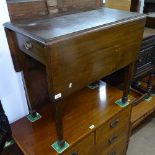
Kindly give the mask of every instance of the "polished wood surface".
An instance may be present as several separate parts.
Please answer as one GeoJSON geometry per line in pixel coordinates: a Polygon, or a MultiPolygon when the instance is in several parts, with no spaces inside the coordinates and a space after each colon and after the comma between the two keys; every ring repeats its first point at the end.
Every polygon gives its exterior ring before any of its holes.
{"type": "Polygon", "coordinates": [[[82,140],[77,142],[77,144],[70,148],[69,149],[69,150],[62,154],[65,155],[78,155],[76,154],[81,155],[93,155],[94,147],[94,143],[95,135],[96,134],[92,133],[90,134],[85,138],[82,140]]]}
{"type": "Polygon", "coordinates": [[[6,23],[5,26],[6,27],[15,31],[21,33],[34,39],[41,42],[50,44],[53,42],[51,41],[65,40],[69,37],[66,36],[74,36],[74,38],[77,34],[83,34],[83,30],[86,34],[86,32],[90,32],[102,30],[106,28],[111,27],[118,24],[123,24],[128,22],[132,22],[133,20],[137,20],[144,19],[144,15],[138,13],[134,13],[105,8],[100,8],[102,9],[99,9],[83,12],[73,14],[69,15],[66,15],[58,17],[46,19],[46,18],[39,20],[34,20],[31,22],[25,22],[27,23],[22,22],[21,24],[16,24],[6,23]]]}
{"type": "Polygon", "coordinates": [[[150,101],[145,101],[145,100],[140,103],[137,105],[132,107],[131,121],[132,125],[132,130],[138,126],[144,119],[155,111],[155,98],[153,97],[154,98],[150,101]]]}
{"type": "MultiPolygon", "coordinates": [[[[130,112],[132,112],[128,109],[125,109],[123,112],[118,114],[113,117],[115,118],[113,118],[99,128],[96,133],[96,143],[102,143],[103,148],[104,146],[104,145],[108,145],[105,143],[108,141],[109,137],[117,136],[116,140],[117,140],[125,135],[127,136],[128,134],[129,124],[125,124],[130,121],[130,112]],[[122,132],[123,129],[123,134],[122,132]],[[115,132],[115,136],[114,134],[115,132]]],[[[104,147],[108,147],[106,146],[104,147]]]]}
{"type": "Polygon", "coordinates": [[[64,96],[68,95],[80,89],[85,86],[102,78],[122,68],[135,61],[138,55],[138,51],[141,40],[141,35],[143,31],[143,20],[138,22],[133,22],[109,28],[95,33],[84,35],[80,37],[74,39],[70,39],[60,43],[55,44],[49,48],[48,65],[48,72],[50,84],[49,89],[50,92],[56,94],[60,93],[64,96]],[[68,88],[70,83],[72,83],[72,88],[68,88]],[[126,52],[127,48],[130,52],[126,52]]]}
{"type": "MultiPolygon", "coordinates": [[[[127,142],[127,138],[125,137],[120,137],[122,138],[118,141],[112,146],[111,146],[104,150],[102,149],[99,149],[98,151],[98,155],[116,155],[114,154],[118,155],[116,154],[121,155],[126,155],[126,150],[127,142]]],[[[101,145],[100,145],[100,148],[103,146],[101,145]]],[[[97,153],[95,154],[97,155],[97,153]]]]}
{"type": "MultiPolygon", "coordinates": [[[[69,149],[64,153],[65,155],[73,151],[79,151],[81,155],[84,153],[79,150],[84,149],[90,155],[89,148],[90,150],[93,142],[94,146],[95,132],[97,129],[104,137],[105,133],[103,128],[103,133],[101,133],[102,126],[106,126],[107,131],[109,135],[109,138],[116,133],[108,130],[111,124],[115,124],[113,121],[119,118],[120,122],[111,130],[116,130],[122,128],[120,124],[126,125],[126,129],[130,123],[126,121],[130,116],[130,105],[126,108],[121,108],[117,105],[114,102],[122,96],[122,92],[121,91],[102,82],[100,82],[100,87],[94,90],[88,88],[84,88],[84,89],[72,95],[66,99],[67,105],[64,109],[64,115],[63,119],[64,123],[64,136],[66,141],[71,145],[69,149]],[[89,128],[92,124],[96,127],[92,130],[89,128]],[[81,146],[83,142],[86,146],[81,146]]],[[[34,123],[30,123],[26,118],[24,118],[12,124],[13,136],[19,146],[25,155],[30,155],[38,154],[36,155],[50,154],[52,155],[57,154],[50,145],[57,139],[56,134],[56,130],[52,119],[54,119],[53,114],[51,111],[52,107],[52,104],[50,104],[39,110],[43,118],[34,123]]],[[[120,139],[120,143],[126,139],[127,134],[123,133],[126,134],[120,139]]]]}

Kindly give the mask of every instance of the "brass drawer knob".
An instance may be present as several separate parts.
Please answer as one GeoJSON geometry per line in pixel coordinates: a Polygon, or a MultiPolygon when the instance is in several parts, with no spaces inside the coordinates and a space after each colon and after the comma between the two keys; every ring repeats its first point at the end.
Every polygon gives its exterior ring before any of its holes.
{"type": "Polygon", "coordinates": [[[25,41],[24,46],[26,50],[30,50],[32,47],[32,43],[28,42],[26,42],[25,41]]]}
{"type": "Polygon", "coordinates": [[[117,120],[112,121],[110,125],[111,128],[115,128],[119,123],[119,119],[115,119],[117,120]]]}
{"type": "Polygon", "coordinates": [[[113,144],[116,140],[117,142],[118,136],[117,135],[114,135],[108,140],[109,144],[113,144]]]}
{"type": "Polygon", "coordinates": [[[112,152],[107,155],[117,155],[117,152],[116,151],[112,151],[112,152]]]}

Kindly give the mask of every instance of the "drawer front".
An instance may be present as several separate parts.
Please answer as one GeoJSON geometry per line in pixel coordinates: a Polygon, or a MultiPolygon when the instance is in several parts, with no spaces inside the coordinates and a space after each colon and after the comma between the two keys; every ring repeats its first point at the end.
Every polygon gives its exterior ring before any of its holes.
{"type": "Polygon", "coordinates": [[[65,155],[95,155],[93,154],[92,154],[94,147],[94,135],[95,137],[94,133],[91,133],[91,134],[87,136],[80,142],[79,142],[70,148],[64,153],[62,154],[65,155]]]}
{"type": "Polygon", "coordinates": [[[18,47],[21,51],[27,54],[40,62],[44,64],[45,64],[46,60],[45,62],[45,58],[44,45],[41,44],[35,41],[30,38],[20,34],[16,34],[17,41],[18,47]]]}
{"type": "Polygon", "coordinates": [[[118,141],[112,145],[107,146],[109,147],[105,147],[104,148],[103,143],[98,143],[95,145],[95,149],[93,151],[93,155],[125,155],[125,154],[127,150],[127,145],[128,143],[127,136],[122,136],[119,141],[118,141]]]}
{"type": "Polygon", "coordinates": [[[126,108],[118,114],[116,115],[111,119],[105,123],[99,128],[96,131],[96,143],[100,143],[101,142],[106,144],[104,145],[107,145],[111,143],[115,143],[113,142],[119,140],[119,137],[123,134],[128,135],[129,127],[130,118],[131,110],[131,106],[129,106],[126,108]]]}
{"type": "Polygon", "coordinates": [[[104,149],[99,152],[101,152],[100,155],[125,155],[126,154],[127,144],[127,139],[126,138],[122,138],[120,141],[111,147],[107,148],[106,150],[104,149]]]}
{"type": "Polygon", "coordinates": [[[127,142],[129,129],[128,125],[126,128],[124,125],[124,128],[120,129],[119,130],[112,133],[111,134],[107,133],[107,135],[105,132],[105,134],[103,133],[101,134],[104,134],[104,137],[101,137],[100,141],[97,141],[96,145],[99,146],[99,145],[103,147],[100,148],[106,150],[107,148],[112,147],[118,143],[123,139],[125,139],[127,142]]]}

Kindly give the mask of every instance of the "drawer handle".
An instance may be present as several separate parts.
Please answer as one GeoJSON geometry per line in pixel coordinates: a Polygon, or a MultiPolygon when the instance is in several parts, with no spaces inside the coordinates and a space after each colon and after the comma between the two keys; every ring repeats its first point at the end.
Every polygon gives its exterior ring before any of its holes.
{"type": "Polygon", "coordinates": [[[116,151],[112,151],[112,152],[107,155],[117,155],[117,152],[116,151]]]}
{"type": "Polygon", "coordinates": [[[115,135],[113,136],[108,140],[109,144],[113,144],[118,138],[118,137],[119,136],[115,135]]]}
{"type": "Polygon", "coordinates": [[[72,155],[78,155],[77,151],[75,151],[70,154],[72,155]]]}
{"type": "Polygon", "coordinates": [[[26,50],[30,50],[32,47],[32,43],[28,42],[25,42],[24,45],[26,50]]]}
{"type": "Polygon", "coordinates": [[[118,124],[119,123],[119,119],[115,119],[117,120],[112,121],[110,125],[111,128],[115,128],[118,124]]]}

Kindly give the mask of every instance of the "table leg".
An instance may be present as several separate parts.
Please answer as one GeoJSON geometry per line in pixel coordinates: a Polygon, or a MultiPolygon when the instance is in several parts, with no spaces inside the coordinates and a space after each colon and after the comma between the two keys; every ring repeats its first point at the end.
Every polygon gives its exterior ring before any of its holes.
{"type": "Polygon", "coordinates": [[[63,116],[63,105],[62,100],[58,100],[53,102],[54,103],[55,113],[55,120],[56,128],[57,136],[57,140],[56,142],[52,144],[52,147],[60,154],[69,147],[69,144],[64,140],[64,136],[63,132],[64,134],[63,127],[63,118],[62,120],[63,116]]]}
{"type": "Polygon", "coordinates": [[[122,101],[124,104],[128,101],[128,97],[129,93],[132,80],[134,71],[134,63],[129,64],[125,69],[124,82],[124,87],[122,101]]]}
{"type": "Polygon", "coordinates": [[[55,112],[55,121],[57,133],[58,141],[58,145],[61,147],[63,147],[64,143],[65,143],[64,138],[63,132],[63,128],[62,113],[63,109],[62,108],[62,101],[61,100],[59,101],[54,102],[55,112]]]}

